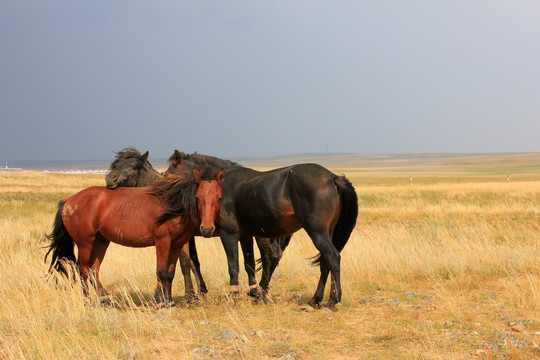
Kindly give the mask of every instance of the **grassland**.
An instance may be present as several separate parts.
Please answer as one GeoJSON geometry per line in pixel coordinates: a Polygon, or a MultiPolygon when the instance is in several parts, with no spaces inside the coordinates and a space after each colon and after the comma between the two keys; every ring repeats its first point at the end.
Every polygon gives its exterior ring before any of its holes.
{"type": "MultiPolygon", "coordinates": [[[[380,159],[356,165],[350,161],[324,165],[351,178],[358,194],[360,214],[355,231],[342,253],[343,302],[336,313],[323,310],[308,312],[301,308],[314,292],[319,270],[310,266],[308,258],[317,252],[303,230],[295,234],[272,280],[272,303],[258,304],[243,296],[233,299],[228,298],[228,279],[225,255],[218,239],[197,239],[202,271],[211,292],[203,299],[188,305],[183,298],[183,282],[178,274],[173,289],[177,307],[155,310],[152,299],[155,281],[155,249],[132,249],[111,245],[102,268],[102,281],[115,300],[116,308],[100,308],[95,298],[85,299],[79,287],[61,283],[59,287],[44,278],[47,268],[43,261],[45,241],[43,234],[50,231],[58,200],[89,186],[103,184],[103,176],[46,174],[31,171],[0,172],[0,358],[13,359],[266,359],[278,358],[287,359],[529,359],[540,358],[540,166],[540,154],[506,155],[500,156],[434,159],[380,159]],[[413,176],[413,186],[409,186],[409,176],[413,176]]],[[[242,273],[239,281],[247,286],[246,275],[242,273]]]]}

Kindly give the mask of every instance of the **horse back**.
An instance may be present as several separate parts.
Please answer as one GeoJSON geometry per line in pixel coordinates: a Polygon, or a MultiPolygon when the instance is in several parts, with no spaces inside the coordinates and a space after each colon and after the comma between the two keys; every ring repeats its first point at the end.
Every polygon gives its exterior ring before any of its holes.
{"type": "Polygon", "coordinates": [[[153,235],[156,229],[156,220],[163,210],[158,200],[147,192],[146,188],[119,188],[112,190],[102,187],[89,187],[67,199],[62,211],[62,218],[67,229],[79,246],[87,239],[93,238],[98,232],[108,240],[122,245],[143,247],[153,245],[153,235]]]}
{"type": "Polygon", "coordinates": [[[261,172],[246,168],[234,169],[227,172],[223,186],[223,194],[230,198],[224,200],[220,216],[225,225],[230,225],[231,219],[236,219],[237,225],[242,231],[256,236],[271,237],[276,237],[288,235],[305,226],[311,219],[323,217],[326,226],[334,226],[339,216],[339,198],[334,180],[337,176],[318,164],[299,164],[269,171],[261,172]]]}

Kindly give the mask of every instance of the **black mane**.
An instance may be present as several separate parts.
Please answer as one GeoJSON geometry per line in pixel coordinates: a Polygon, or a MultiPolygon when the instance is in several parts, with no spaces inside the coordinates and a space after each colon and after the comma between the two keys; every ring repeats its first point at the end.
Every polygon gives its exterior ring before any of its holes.
{"type": "Polygon", "coordinates": [[[193,219],[197,218],[197,210],[196,193],[198,185],[192,170],[183,169],[174,174],[168,174],[161,179],[150,185],[149,193],[159,198],[162,202],[166,204],[167,208],[162,215],[158,218],[157,223],[162,224],[170,218],[188,215],[193,219]]]}
{"type": "Polygon", "coordinates": [[[196,153],[188,154],[176,150],[167,161],[169,167],[167,171],[169,173],[178,173],[181,169],[186,168],[190,169],[197,168],[201,173],[203,177],[213,179],[217,173],[222,169],[228,169],[244,167],[238,163],[228,160],[206,155],[196,153]]]}
{"type": "Polygon", "coordinates": [[[147,162],[151,167],[151,165],[148,161],[144,161],[142,157],[142,155],[139,150],[133,147],[129,147],[117,152],[114,161],[111,163],[110,168],[119,163],[120,161],[128,159],[133,159],[138,160],[138,166],[141,167],[147,162]]]}

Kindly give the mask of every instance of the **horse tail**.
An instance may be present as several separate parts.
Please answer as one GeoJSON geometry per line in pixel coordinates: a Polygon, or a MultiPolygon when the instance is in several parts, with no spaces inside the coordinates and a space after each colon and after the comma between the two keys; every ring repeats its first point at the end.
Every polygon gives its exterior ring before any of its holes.
{"type": "MultiPolygon", "coordinates": [[[[340,253],[348,241],[353,230],[356,224],[358,213],[358,197],[353,185],[345,176],[337,176],[333,179],[342,201],[342,206],[341,213],[333,233],[332,242],[335,247],[340,253]]],[[[321,255],[319,254],[314,259],[313,264],[316,265],[320,263],[321,259],[321,255]]]]}
{"type": "Polygon", "coordinates": [[[71,236],[66,229],[62,219],[62,210],[66,201],[60,201],[58,207],[58,211],[57,211],[52,232],[46,236],[51,242],[48,247],[49,249],[46,254],[44,261],[46,262],[49,255],[51,252],[51,261],[49,269],[49,273],[52,273],[53,268],[58,272],[63,274],[69,276],[67,263],[70,262],[74,263],[76,260],[74,252],[74,242],[71,236]]]}

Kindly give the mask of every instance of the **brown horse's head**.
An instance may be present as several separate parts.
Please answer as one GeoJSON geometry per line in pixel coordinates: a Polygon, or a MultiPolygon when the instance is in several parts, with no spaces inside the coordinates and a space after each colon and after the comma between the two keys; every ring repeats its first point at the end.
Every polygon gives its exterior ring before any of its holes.
{"type": "Polygon", "coordinates": [[[224,175],[225,171],[222,168],[213,179],[204,179],[201,174],[197,169],[193,169],[193,170],[198,187],[196,193],[198,211],[200,218],[200,232],[203,237],[211,237],[215,231],[216,228],[214,222],[219,212],[222,195],[221,185],[224,179],[224,175]]]}

